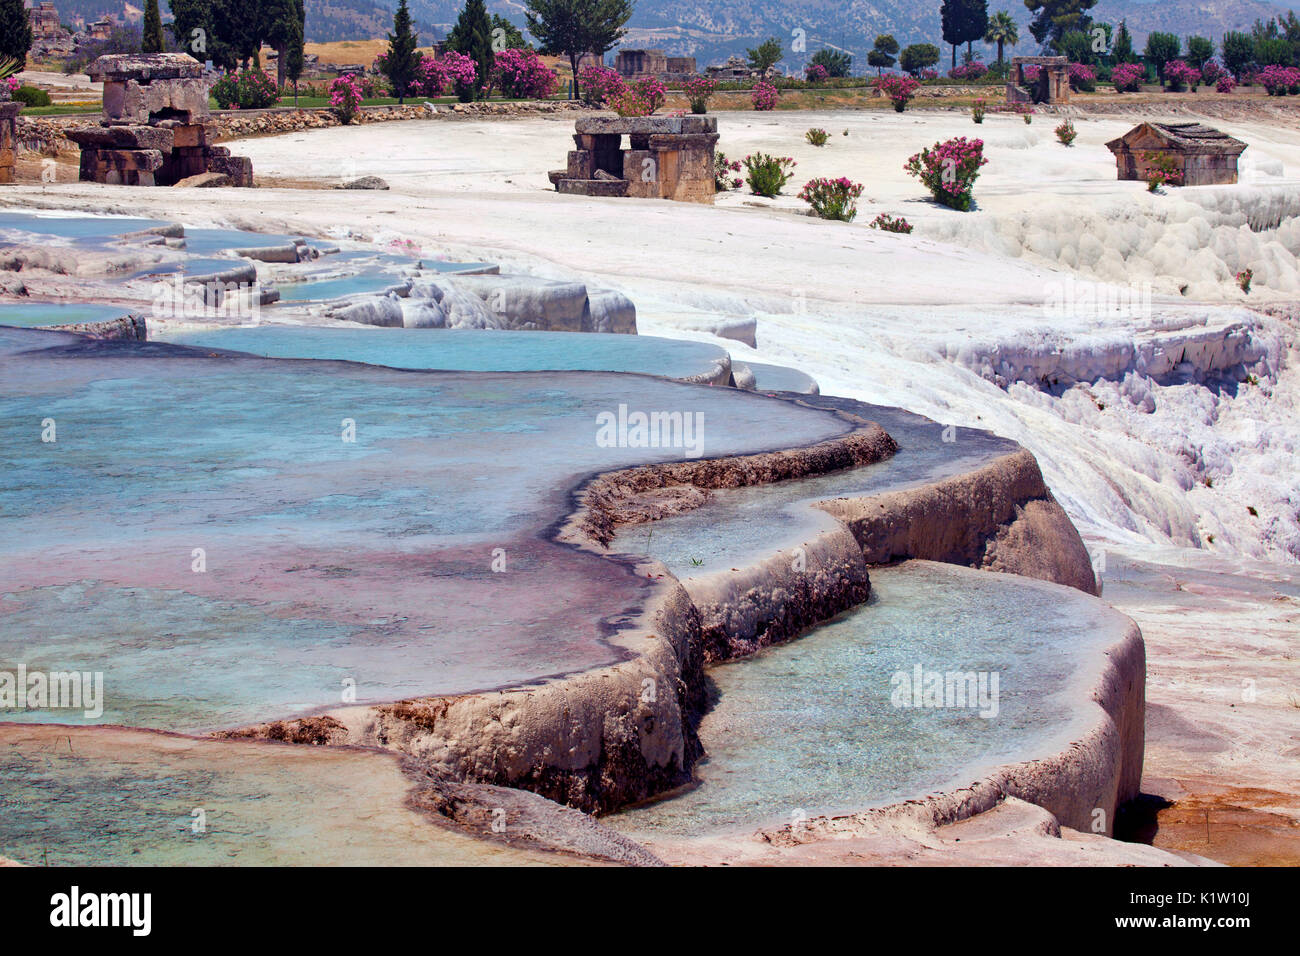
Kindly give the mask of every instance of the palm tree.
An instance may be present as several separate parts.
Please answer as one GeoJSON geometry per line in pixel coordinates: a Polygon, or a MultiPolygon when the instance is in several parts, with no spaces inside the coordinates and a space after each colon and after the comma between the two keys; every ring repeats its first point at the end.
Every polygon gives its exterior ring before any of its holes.
{"type": "Polygon", "coordinates": [[[1010,14],[1004,10],[991,15],[988,20],[988,27],[984,37],[984,43],[996,43],[998,52],[998,65],[1003,64],[1004,45],[1017,45],[1019,38],[1017,24],[1010,14]]]}

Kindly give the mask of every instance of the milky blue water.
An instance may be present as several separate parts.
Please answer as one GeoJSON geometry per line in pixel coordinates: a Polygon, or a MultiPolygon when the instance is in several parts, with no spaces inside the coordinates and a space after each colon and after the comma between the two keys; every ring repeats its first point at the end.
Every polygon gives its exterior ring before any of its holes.
{"type": "Polygon", "coordinates": [[[29,328],[69,324],[78,324],[105,321],[127,315],[127,310],[119,306],[101,305],[90,303],[55,303],[25,302],[14,304],[0,304],[0,325],[29,328]]]}
{"type": "Polygon", "coordinates": [[[275,287],[279,290],[281,301],[317,301],[362,294],[379,294],[402,284],[401,277],[395,274],[377,273],[363,273],[357,275],[299,282],[277,282],[275,287]]]}
{"type": "Polygon", "coordinates": [[[704,343],[623,334],[449,329],[409,329],[389,328],[357,329],[284,326],[264,326],[186,332],[169,335],[166,341],[198,347],[227,349],[276,358],[342,359],[397,368],[496,371],[584,370],[614,372],[640,372],[674,378],[684,378],[708,373],[727,356],[723,349],[704,343]]]}
{"type": "Polygon", "coordinates": [[[823,407],[842,407],[880,424],[900,446],[893,457],[875,464],[796,480],[713,491],[707,507],[667,517],[649,524],[625,525],[619,529],[610,545],[611,551],[652,557],[664,562],[675,575],[684,580],[748,564],[767,557],[777,550],[804,544],[813,534],[837,526],[830,516],[812,506],[814,502],[841,497],[861,497],[909,488],[973,470],[998,457],[1019,450],[1018,444],[977,430],[961,428],[945,435],[943,426],[901,410],[877,406],[866,406],[828,396],[806,396],[801,400],[823,407]]]}
{"type": "Polygon", "coordinates": [[[607,817],[605,822],[623,831],[687,835],[792,822],[803,815],[859,810],[974,782],[983,771],[1005,763],[1050,755],[1091,705],[1085,690],[1098,672],[1103,651],[1125,634],[1126,619],[1099,601],[1073,589],[1018,577],[926,562],[872,570],[872,600],[794,641],[710,670],[718,699],[698,729],[708,757],[696,769],[697,786],[679,795],[607,817]],[[985,719],[975,707],[895,706],[917,700],[908,693],[897,699],[895,675],[914,676],[917,664],[925,671],[997,674],[997,715],[985,719]]]}
{"type": "MultiPolygon", "coordinates": [[[[591,473],[644,462],[682,459],[685,449],[603,447],[596,416],[619,407],[703,414],[703,456],[727,455],[827,439],[847,426],[823,412],[739,391],[683,385],[652,377],[575,372],[500,374],[405,371],[347,363],[219,356],[163,344],[90,342],[39,330],[0,330],[0,666],[104,672],[110,719],[134,725],[198,731],[340,706],[344,680],[354,681],[356,703],[486,689],[615,662],[627,653],[607,642],[612,623],[636,611],[651,585],[625,564],[552,543],[551,528],[572,506],[570,490],[591,473]],[[502,573],[493,568],[497,548],[508,561],[502,573]],[[196,571],[195,548],[206,556],[196,571]]],[[[79,721],[77,714],[3,713],[2,719],[79,721]]]]}

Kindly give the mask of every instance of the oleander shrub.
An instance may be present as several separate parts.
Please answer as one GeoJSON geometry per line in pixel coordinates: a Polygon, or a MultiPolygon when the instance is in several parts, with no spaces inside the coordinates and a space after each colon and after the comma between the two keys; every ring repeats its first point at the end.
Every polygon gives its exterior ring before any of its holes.
{"type": "Polygon", "coordinates": [[[1139,92],[1145,75],[1145,70],[1139,64],[1123,63],[1114,67],[1111,74],[1111,80],[1117,93],[1134,92],[1139,92]]]}
{"type": "Polygon", "coordinates": [[[1090,66],[1078,63],[1070,63],[1068,66],[1069,82],[1072,90],[1076,92],[1094,92],[1096,88],[1096,73],[1090,66]]]}
{"type": "Polygon", "coordinates": [[[863,193],[863,185],[852,182],[846,178],[841,177],[836,179],[816,178],[805,184],[799,194],[799,199],[810,204],[812,212],[819,218],[831,220],[848,222],[853,220],[857,213],[856,201],[863,193]]]}
{"type": "Polygon", "coordinates": [[[1184,176],[1182,168],[1178,161],[1172,155],[1151,151],[1141,153],[1141,159],[1148,165],[1145,177],[1148,187],[1148,191],[1155,192],[1162,186],[1183,186],[1184,176]]]}
{"type": "Polygon", "coordinates": [[[363,97],[360,83],[354,74],[347,74],[335,78],[331,83],[329,89],[329,104],[343,125],[349,125],[355,117],[363,97]]]}
{"type": "Polygon", "coordinates": [[[776,157],[760,152],[746,156],[743,162],[746,172],[745,180],[752,194],[772,198],[780,194],[782,189],[793,176],[791,171],[797,164],[791,157],[776,157]]]}
{"type": "Polygon", "coordinates": [[[581,69],[578,74],[579,94],[583,102],[592,106],[604,106],[611,97],[623,91],[626,87],[625,81],[615,70],[601,66],[590,65],[581,69]]]}
{"type": "Polygon", "coordinates": [[[1202,80],[1201,71],[1181,60],[1176,60],[1165,65],[1165,78],[1168,92],[1181,92],[1189,89],[1194,91],[1202,80]]]}
{"type": "Polygon", "coordinates": [[[692,113],[701,114],[707,113],[708,100],[716,91],[717,83],[714,79],[701,75],[696,75],[687,79],[683,85],[683,91],[689,101],[692,113]]]}
{"type": "Polygon", "coordinates": [[[873,83],[874,88],[891,100],[896,112],[904,112],[908,104],[914,97],[921,84],[918,80],[908,76],[889,74],[877,78],[873,83]]]}
{"type": "Polygon", "coordinates": [[[983,124],[987,110],[987,102],[983,99],[976,99],[972,107],[972,117],[975,124],[983,124]]]}
{"type": "Polygon", "coordinates": [[[806,141],[811,145],[818,147],[822,147],[828,142],[829,136],[828,132],[824,129],[820,128],[811,128],[805,134],[806,141]]]}
{"type": "Polygon", "coordinates": [[[914,227],[904,217],[893,217],[886,213],[881,213],[869,224],[870,228],[893,233],[910,234],[914,227]]]}
{"type": "Polygon", "coordinates": [[[651,116],[666,100],[666,90],[662,82],[652,76],[641,79],[609,95],[605,104],[623,117],[651,116]]]}
{"type": "Polygon", "coordinates": [[[1055,133],[1059,141],[1069,148],[1077,137],[1077,131],[1071,120],[1066,119],[1055,129],[1055,133]]]}
{"type": "Polygon", "coordinates": [[[752,88],[751,99],[755,111],[769,111],[774,110],[778,100],[779,94],[775,86],[765,81],[760,81],[752,88]]]}
{"type": "Polygon", "coordinates": [[[492,84],[504,97],[527,99],[546,99],[553,95],[559,87],[559,79],[555,71],[548,67],[534,51],[508,48],[494,53],[492,72],[492,84]]]}
{"type": "Polygon", "coordinates": [[[744,180],[732,174],[741,172],[742,166],[741,162],[729,160],[722,151],[716,151],[715,156],[714,171],[715,191],[719,192],[738,189],[743,185],[744,180]]]}
{"type": "Polygon", "coordinates": [[[959,211],[969,211],[973,202],[973,189],[981,168],[989,162],[983,156],[983,140],[958,137],[923,149],[908,160],[904,168],[909,174],[920,179],[937,202],[959,211]]]}

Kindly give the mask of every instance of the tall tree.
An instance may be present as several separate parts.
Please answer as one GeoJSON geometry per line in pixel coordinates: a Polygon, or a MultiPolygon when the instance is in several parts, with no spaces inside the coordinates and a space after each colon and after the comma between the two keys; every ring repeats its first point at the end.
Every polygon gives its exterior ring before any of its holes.
{"type": "Polygon", "coordinates": [[[938,63],[941,55],[939,48],[933,44],[927,43],[911,44],[902,50],[899,60],[900,67],[905,71],[917,77],[922,71],[934,66],[938,63]]]}
{"type": "Polygon", "coordinates": [[[988,26],[983,38],[984,42],[990,44],[996,44],[997,50],[997,61],[1000,66],[1004,61],[1004,47],[1009,46],[1015,46],[1019,41],[1018,24],[1007,10],[1003,10],[995,13],[989,17],[988,26]]]}
{"type": "Polygon", "coordinates": [[[754,71],[761,74],[765,72],[783,58],[784,52],[780,40],[775,37],[770,37],[754,48],[746,50],[749,67],[754,71]]]}
{"type": "Polygon", "coordinates": [[[952,68],[956,67],[958,46],[966,44],[969,55],[973,41],[982,39],[988,26],[987,0],[944,0],[940,9],[942,25],[943,39],[952,46],[952,68]]]}
{"type": "Polygon", "coordinates": [[[883,69],[892,67],[895,63],[900,47],[898,42],[892,34],[883,34],[876,36],[872,50],[868,54],[868,65],[878,68],[878,75],[882,73],[883,69]]]}
{"type": "Polygon", "coordinates": [[[28,13],[24,6],[23,0],[0,0],[0,59],[10,59],[16,62],[20,71],[25,66],[27,54],[32,42],[32,32],[28,13]]]}
{"type": "Polygon", "coordinates": [[[1088,32],[1093,20],[1088,12],[1097,4],[1098,0],[1024,0],[1026,8],[1034,14],[1029,29],[1037,43],[1055,48],[1057,42],[1064,33],[1072,31],[1088,32]]]}
{"type": "Polygon", "coordinates": [[[1178,35],[1156,31],[1149,34],[1145,54],[1146,62],[1154,66],[1158,77],[1163,84],[1165,67],[1170,62],[1178,58],[1181,48],[1181,41],[1178,35]]]}
{"type": "Polygon", "coordinates": [[[305,65],[305,53],[304,49],[305,35],[305,0],[293,0],[297,30],[293,41],[281,57],[283,76],[293,84],[295,103],[296,107],[298,96],[298,82],[302,75],[305,65]]]}
{"type": "Polygon", "coordinates": [[[1221,52],[1224,65],[1237,79],[1241,79],[1254,60],[1254,41],[1248,33],[1229,31],[1224,34],[1221,45],[1221,52]]]}
{"type": "Polygon", "coordinates": [[[277,86],[282,89],[288,79],[288,68],[291,51],[296,50],[300,60],[302,55],[304,25],[302,0],[260,0],[261,6],[260,13],[263,20],[261,33],[265,40],[277,53],[277,86]]]}
{"type": "Polygon", "coordinates": [[[1214,49],[1212,41],[1208,38],[1197,36],[1189,36],[1186,41],[1187,53],[1187,62],[1200,71],[1214,55],[1214,49]]]}
{"type": "Polygon", "coordinates": [[[1126,25],[1126,19],[1121,21],[1112,49],[1112,55],[1116,64],[1123,64],[1127,63],[1134,64],[1138,62],[1138,58],[1133,46],[1132,36],[1126,25]]]}
{"type": "Polygon", "coordinates": [[[827,47],[818,51],[810,57],[809,64],[822,66],[826,71],[829,77],[847,77],[850,73],[853,59],[852,54],[845,51],[834,50],[827,47]]]}
{"type": "Polygon", "coordinates": [[[531,50],[532,48],[518,27],[506,18],[498,14],[491,14],[491,26],[493,46],[494,51],[509,49],[531,50]]]}
{"type": "Polygon", "coordinates": [[[568,56],[574,76],[572,96],[578,96],[578,61],[586,52],[602,56],[621,40],[626,33],[625,26],[632,13],[631,0],[526,0],[526,20],[529,32],[537,39],[542,53],[568,56]]]}
{"type": "Polygon", "coordinates": [[[492,23],[487,13],[484,0],[467,0],[446,40],[446,48],[464,54],[475,62],[477,76],[473,87],[457,85],[457,96],[463,101],[480,98],[486,94],[494,57],[492,42],[492,23]]]}
{"type": "Polygon", "coordinates": [[[165,47],[164,36],[158,4],[158,0],[147,0],[143,16],[142,53],[147,54],[164,52],[165,47]]]}
{"type": "Polygon", "coordinates": [[[403,103],[408,90],[415,78],[420,64],[420,56],[416,51],[418,36],[412,31],[412,23],[406,0],[401,0],[394,15],[393,32],[388,35],[389,46],[386,55],[384,70],[400,103],[403,103]]]}

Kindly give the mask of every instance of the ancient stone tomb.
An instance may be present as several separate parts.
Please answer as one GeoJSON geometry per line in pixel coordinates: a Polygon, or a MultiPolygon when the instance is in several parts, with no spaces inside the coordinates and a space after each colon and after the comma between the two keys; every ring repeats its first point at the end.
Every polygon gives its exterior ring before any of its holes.
{"type": "Polygon", "coordinates": [[[1011,70],[1007,80],[1006,95],[1008,104],[1024,103],[1067,104],[1070,100],[1069,63],[1067,57],[1037,56],[1018,56],[1011,59],[1011,70]],[[1032,89],[1027,88],[1025,70],[1027,66],[1037,68],[1037,75],[1032,89]]]}
{"type": "Polygon", "coordinates": [[[574,138],[577,149],[569,152],[567,169],[550,171],[549,178],[559,192],[574,195],[658,198],[711,204],[714,194],[714,157],[718,136],[715,116],[688,116],[610,117],[584,117],[576,120],[574,138]],[[630,148],[623,148],[622,137],[628,135],[630,148]]]}
{"type": "Polygon", "coordinates": [[[1115,156],[1120,180],[1144,180],[1157,157],[1172,156],[1183,173],[1183,186],[1234,184],[1238,182],[1238,161],[1247,144],[1219,130],[1196,123],[1144,123],[1106,145],[1115,156]]]}
{"type": "Polygon", "coordinates": [[[164,53],[144,55],[108,55],[99,57],[87,71],[93,80],[104,82],[103,116],[98,126],[73,129],[66,135],[81,147],[80,180],[127,185],[173,185],[199,175],[205,185],[253,186],[251,160],[231,155],[227,148],[210,144],[208,95],[209,85],[198,62],[186,54],[164,53]]]}

